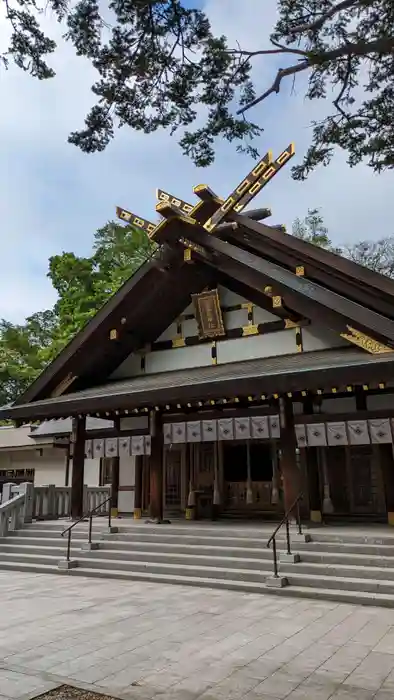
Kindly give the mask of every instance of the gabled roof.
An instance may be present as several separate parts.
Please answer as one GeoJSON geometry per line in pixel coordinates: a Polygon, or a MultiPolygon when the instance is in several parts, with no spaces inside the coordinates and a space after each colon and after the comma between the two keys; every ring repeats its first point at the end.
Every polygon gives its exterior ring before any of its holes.
{"type": "Polygon", "coordinates": [[[387,366],[393,360],[386,355],[369,355],[358,348],[336,349],[271,357],[264,360],[249,360],[219,365],[206,366],[136,377],[131,379],[108,382],[90,389],[70,393],[63,396],[15,406],[13,412],[14,418],[23,420],[33,410],[36,419],[44,420],[51,416],[77,415],[92,412],[101,413],[128,410],[133,407],[146,409],[157,404],[217,399],[217,397],[230,398],[235,395],[266,394],[289,391],[298,392],[304,389],[318,389],[336,381],[344,385],[379,380],[387,371],[387,366]]]}
{"type": "MultiPolygon", "coordinates": [[[[268,153],[224,203],[205,185],[194,189],[202,201],[194,207],[170,196],[156,208],[164,218],[157,226],[121,209],[121,217],[148,231],[159,245],[159,249],[118,291],[68,345],[13,406],[0,410],[0,417],[27,418],[31,407],[37,416],[45,405],[45,416],[65,414],[59,409],[93,387],[104,386],[113,372],[128,355],[155,341],[188,305],[192,294],[201,292],[204,288],[222,283],[264,308],[272,308],[272,301],[266,289],[283,298],[283,305],[275,313],[314,319],[333,329],[356,345],[362,345],[371,352],[386,352],[385,367],[392,361],[391,351],[394,346],[394,282],[343,258],[288,235],[282,229],[254,221],[255,216],[238,213],[267,180],[262,177],[263,172],[276,173],[295,150],[289,147],[274,163],[268,153]],[[191,250],[192,264],[184,257],[185,248],[191,250]]],[[[366,367],[371,365],[372,359],[364,352],[366,367]]],[[[259,215],[266,217],[269,210],[262,210],[259,215]]],[[[140,380],[134,379],[133,386],[138,387],[140,380]]]]}

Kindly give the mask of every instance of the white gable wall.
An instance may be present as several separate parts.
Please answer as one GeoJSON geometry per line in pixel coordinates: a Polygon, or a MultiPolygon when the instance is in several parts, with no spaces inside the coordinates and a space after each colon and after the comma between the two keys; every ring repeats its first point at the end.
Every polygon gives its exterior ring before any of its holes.
{"type": "MultiPolygon", "coordinates": [[[[212,364],[211,343],[207,342],[198,345],[147,352],[145,356],[145,368],[141,370],[141,355],[137,353],[131,355],[116,369],[111,378],[118,379],[198,367],[208,366],[212,364]]],[[[295,327],[273,333],[230,339],[217,340],[216,345],[217,364],[291,354],[298,352],[295,327]]],[[[349,345],[338,334],[324,327],[313,324],[301,329],[303,352],[315,351],[349,345]]],[[[225,328],[229,330],[248,325],[248,315],[247,308],[223,313],[225,328]]],[[[249,303],[248,300],[222,287],[219,287],[220,304],[223,308],[249,303]]],[[[254,306],[253,311],[253,324],[266,323],[279,320],[278,316],[264,309],[254,306]]],[[[198,336],[198,327],[195,318],[182,321],[182,337],[198,336]]],[[[173,322],[156,341],[169,341],[178,337],[177,322],[173,322]]],[[[183,315],[193,314],[194,309],[191,303],[184,311],[183,315]]]]}

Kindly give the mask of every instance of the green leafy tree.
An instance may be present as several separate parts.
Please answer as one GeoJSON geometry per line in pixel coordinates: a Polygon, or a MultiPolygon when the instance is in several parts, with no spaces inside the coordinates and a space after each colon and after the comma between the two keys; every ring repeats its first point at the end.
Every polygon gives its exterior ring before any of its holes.
{"type": "MultiPolygon", "coordinates": [[[[50,8],[64,27],[66,40],[72,43],[78,55],[87,58],[98,72],[98,78],[92,89],[98,101],[87,115],[84,128],[71,134],[68,140],[87,152],[102,151],[114,136],[115,128],[126,126],[148,134],[161,128],[179,132],[182,150],[199,166],[206,166],[214,160],[216,142],[224,138],[256,156],[253,139],[261,133],[261,126],[253,122],[253,107],[281,91],[282,84],[302,73],[308,76],[306,95],[309,100],[327,99],[326,117],[313,124],[311,143],[302,163],[291,170],[295,179],[303,179],[319,164],[328,164],[336,147],[344,149],[351,165],[364,161],[377,172],[394,166],[394,88],[392,79],[394,67],[394,17],[392,0],[277,0],[278,20],[271,33],[270,46],[252,50],[247,46],[230,46],[225,37],[213,35],[207,16],[200,10],[181,0],[111,0],[107,6],[97,0],[78,0],[73,5],[64,0],[50,0],[41,6],[37,0],[6,0],[5,9],[12,31],[9,47],[2,53],[5,64],[10,60],[40,80],[55,76],[48,57],[57,49],[54,40],[44,34],[40,26],[40,10],[50,8]],[[282,66],[262,93],[257,90],[259,62],[263,56],[277,56],[282,66]]],[[[260,20],[264,24],[263,3],[260,20]]]]}
{"type": "Polygon", "coordinates": [[[0,404],[5,404],[15,399],[16,396],[26,389],[29,385],[43,369],[48,359],[48,351],[52,344],[53,333],[57,323],[56,315],[52,310],[35,313],[26,319],[25,324],[15,325],[3,319],[0,323],[0,404]]]}
{"type": "Polygon", "coordinates": [[[315,209],[308,209],[308,213],[304,219],[296,218],[292,225],[292,235],[315,245],[331,250],[335,252],[339,252],[339,249],[334,249],[331,241],[328,235],[328,228],[324,225],[324,221],[319,211],[316,207],[315,209]]]}
{"type": "Polygon", "coordinates": [[[58,295],[58,299],[53,309],[37,313],[27,318],[25,324],[16,325],[4,320],[0,322],[0,405],[10,402],[23,392],[45,367],[118,289],[152,253],[155,246],[142,231],[110,222],[95,233],[92,257],[78,257],[74,253],[66,252],[50,258],[48,275],[58,295]]]}

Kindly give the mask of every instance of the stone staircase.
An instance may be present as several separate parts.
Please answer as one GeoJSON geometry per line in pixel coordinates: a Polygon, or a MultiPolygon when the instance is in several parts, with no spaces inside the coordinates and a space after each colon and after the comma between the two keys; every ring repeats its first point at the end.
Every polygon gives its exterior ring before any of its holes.
{"type": "Polygon", "coordinates": [[[283,537],[278,542],[280,557],[280,575],[287,578],[289,585],[282,588],[272,588],[269,584],[272,577],[272,551],[266,548],[266,542],[272,530],[272,525],[225,523],[177,523],[160,526],[123,520],[115,521],[119,531],[115,534],[105,534],[106,520],[98,518],[94,520],[93,539],[96,549],[85,551],[81,548],[87,541],[87,523],[81,523],[74,529],[72,541],[72,558],[78,562],[76,568],[60,570],[57,563],[65,557],[66,541],[59,536],[68,523],[57,521],[36,522],[0,540],[0,570],[11,570],[57,573],[78,576],[86,576],[212,587],[258,593],[265,592],[347,602],[394,607],[394,537],[388,529],[359,526],[351,528],[319,528],[307,530],[307,536],[300,537],[292,536],[292,549],[300,555],[300,561],[294,564],[284,555],[285,545],[283,537]]]}

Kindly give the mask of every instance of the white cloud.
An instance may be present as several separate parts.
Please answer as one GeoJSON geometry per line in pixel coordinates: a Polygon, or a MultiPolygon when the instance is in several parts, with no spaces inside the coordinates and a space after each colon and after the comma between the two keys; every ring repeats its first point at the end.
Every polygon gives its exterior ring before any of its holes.
{"type": "MultiPolygon", "coordinates": [[[[198,170],[181,154],[176,138],[163,133],[146,136],[122,129],[105,153],[88,156],[66,142],[70,131],[80,128],[93,98],[89,90],[95,72],[85,60],[74,56],[72,48],[62,43],[57,54],[51,60],[58,74],[54,80],[39,83],[12,66],[8,72],[1,72],[2,109],[0,113],[0,126],[2,137],[2,157],[0,163],[0,212],[2,228],[2,274],[0,278],[0,315],[19,322],[26,315],[52,304],[56,297],[46,276],[48,256],[70,249],[80,254],[89,254],[95,229],[114,217],[115,205],[120,204],[146,217],[154,219],[155,188],[160,186],[191,201],[192,185],[205,181],[222,195],[227,194],[250,167],[250,159],[237,155],[233,147],[220,143],[216,164],[207,170],[198,170]]],[[[392,173],[375,176],[365,165],[350,170],[339,153],[329,168],[317,170],[305,183],[294,183],[286,169],[272,182],[256,203],[270,205],[274,211],[273,222],[290,224],[298,216],[305,216],[308,207],[320,206],[332,237],[336,242],[353,241],[366,237],[376,238],[393,233],[392,173]]],[[[262,152],[271,147],[278,154],[290,141],[295,140],[297,157],[301,158],[308,143],[310,118],[325,106],[303,101],[302,83],[296,83],[296,96],[289,96],[289,84],[280,96],[272,96],[252,113],[253,119],[261,122],[265,129],[259,147],[262,152]]],[[[267,45],[267,37],[275,20],[276,4],[273,0],[248,0],[247,4],[228,0],[208,0],[206,6],[215,30],[252,49],[267,45]]],[[[258,84],[268,85],[274,74],[276,62],[264,59],[257,65],[258,84]]],[[[62,29],[49,17],[44,22],[57,37],[62,29]]],[[[7,27],[0,18],[0,45],[4,46],[7,27]]]]}

